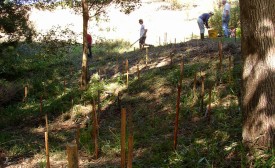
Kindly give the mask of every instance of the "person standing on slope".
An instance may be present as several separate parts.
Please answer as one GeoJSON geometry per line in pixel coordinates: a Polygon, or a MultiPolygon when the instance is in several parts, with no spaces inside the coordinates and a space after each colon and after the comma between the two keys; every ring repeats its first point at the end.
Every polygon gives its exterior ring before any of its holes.
{"type": "Polygon", "coordinates": [[[230,33],[229,35],[229,29],[228,27],[230,19],[230,4],[226,1],[228,0],[222,0],[222,3],[224,6],[222,17],[222,28],[224,33],[224,37],[227,37],[225,38],[229,37],[230,33]]]}
{"type": "Polygon", "coordinates": [[[143,20],[141,19],[139,19],[139,24],[141,25],[140,30],[140,37],[139,41],[140,49],[143,49],[146,44],[145,43],[146,37],[147,29],[145,29],[145,27],[143,23],[143,20]]]}

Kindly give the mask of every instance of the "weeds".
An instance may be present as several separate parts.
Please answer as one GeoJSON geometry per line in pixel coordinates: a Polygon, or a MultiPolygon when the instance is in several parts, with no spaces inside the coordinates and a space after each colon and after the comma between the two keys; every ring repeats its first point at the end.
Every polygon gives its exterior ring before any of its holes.
{"type": "MultiPolygon", "coordinates": [[[[135,71],[132,75],[127,89],[125,85],[125,77],[122,72],[113,74],[113,67],[122,56],[129,59],[129,66],[136,66],[136,61],[143,58],[139,52],[132,52],[126,53],[122,52],[128,44],[120,41],[115,43],[103,43],[93,49],[96,58],[89,63],[90,71],[95,73],[91,76],[88,89],[84,91],[80,90],[78,84],[79,70],[72,58],[81,51],[77,46],[73,52],[75,55],[60,58],[50,57],[48,61],[39,61],[42,67],[38,68],[31,60],[24,71],[15,75],[22,79],[22,84],[29,86],[28,99],[24,102],[10,102],[0,109],[0,122],[1,134],[0,138],[1,150],[7,151],[7,157],[12,157],[35,154],[44,154],[43,141],[44,115],[48,113],[50,124],[61,126],[68,124],[66,128],[52,128],[49,140],[52,154],[56,155],[64,153],[66,143],[74,141],[74,132],[71,126],[77,123],[81,125],[80,134],[80,157],[92,156],[94,149],[91,136],[92,128],[90,117],[92,99],[98,101],[98,91],[102,93],[101,98],[102,111],[99,116],[99,133],[100,157],[115,160],[98,163],[86,161],[88,166],[97,167],[119,167],[120,145],[120,108],[117,101],[117,95],[121,95],[121,106],[126,107],[130,106],[133,110],[134,138],[134,156],[133,167],[238,167],[246,165],[245,156],[245,151],[241,143],[241,115],[238,102],[239,83],[241,68],[241,63],[235,62],[232,72],[219,73],[216,68],[217,58],[203,58],[199,56],[201,62],[186,61],[184,67],[184,76],[181,100],[179,126],[178,146],[177,151],[173,150],[173,132],[175,112],[176,90],[180,72],[179,68],[180,56],[175,55],[175,61],[172,66],[152,67],[141,69],[141,79],[133,78],[135,71]],[[200,98],[201,83],[200,79],[202,75],[206,75],[204,102],[208,102],[210,85],[212,87],[211,110],[211,116],[209,121],[205,118],[205,114],[200,112],[200,98]],[[105,65],[106,70],[100,74],[93,71],[105,65]],[[194,75],[197,73],[196,94],[193,90],[194,75]],[[27,130],[32,126],[41,131],[33,132],[27,130]],[[42,95],[43,111],[40,114],[40,99],[42,95]],[[232,73],[232,84],[228,84],[228,76],[232,73]],[[73,66],[75,71],[71,74],[67,72],[71,70],[68,65],[73,66]],[[18,126],[25,128],[22,133],[18,126]],[[28,78],[19,74],[27,74],[28,78]],[[20,142],[15,146],[14,141],[20,142]],[[217,82],[217,77],[222,80],[217,82]],[[9,129],[14,131],[10,134],[9,129]],[[66,85],[63,84],[66,79],[66,85]]],[[[268,159],[257,161],[256,166],[263,164],[270,166],[274,160],[274,156],[268,159]]],[[[42,159],[38,164],[41,168],[46,165],[42,159]]],[[[151,61],[159,61],[160,57],[151,57],[151,61]]],[[[189,53],[190,60],[196,57],[189,53]]],[[[212,54],[219,51],[215,49],[212,54]]]]}

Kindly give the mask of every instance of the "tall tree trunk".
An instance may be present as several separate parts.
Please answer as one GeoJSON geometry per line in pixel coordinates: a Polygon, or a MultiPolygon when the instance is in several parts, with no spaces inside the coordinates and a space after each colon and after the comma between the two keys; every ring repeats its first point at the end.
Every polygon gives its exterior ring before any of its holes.
{"type": "Polygon", "coordinates": [[[274,0],[240,0],[242,40],[242,54],[244,63],[243,67],[242,82],[242,97],[243,125],[243,130],[242,135],[243,139],[243,143],[247,146],[251,153],[258,152],[258,149],[271,149],[275,147],[275,9],[274,11],[275,5],[274,0]]]}
{"type": "Polygon", "coordinates": [[[87,44],[87,31],[89,15],[88,4],[87,0],[82,0],[83,19],[83,48],[82,61],[82,65],[81,82],[81,88],[86,88],[88,81],[88,75],[87,58],[87,53],[88,49],[87,44]]]}

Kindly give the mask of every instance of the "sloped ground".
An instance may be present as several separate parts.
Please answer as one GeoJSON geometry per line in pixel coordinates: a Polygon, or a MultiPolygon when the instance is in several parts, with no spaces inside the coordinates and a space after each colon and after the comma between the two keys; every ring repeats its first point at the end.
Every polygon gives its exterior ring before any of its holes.
{"type": "MultiPolygon", "coordinates": [[[[153,47],[148,48],[148,61],[146,67],[146,50],[139,50],[105,57],[96,54],[94,60],[90,61],[90,74],[100,69],[100,76],[106,80],[117,80],[125,84],[125,59],[129,60],[129,86],[127,90],[124,85],[114,86],[114,90],[105,92],[101,95],[102,101],[102,110],[99,116],[99,136],[100,152],[99,159],[95,160],[93,156],[93,148],[86,143],[91,143],[90,128],[85,126],[92,109],[90,101],[75,105],[71,109],[56,117],[49,116],[50,140],[50,158],[52,167],[63,167],[67,165],[65,149],[66,144],[73,141],[76,123],[81,123],[81,146],[79,152],[80,167],[120,167],[120,107],[125,107],[133,112],[134,138],[134,154],[133,167],[241,167],[242,162],[241,129],[241,116],[238,104],[241,65],[240,58],[240,44],[232,39],[223,42],[223,69],[221,73],[217,68],[219,63],[218,50],[218,40],[205,39],[205,41],[193,40],[184,43],[170,44],[165,46],[153,47]],[[177,150],[173,151],[173,136],[176,106],[177,85],[180,72],[180,63],[183,57],[184,64],[183,83],[181,95],[178,142],[177,150]],[[205,93],[203,111],[200,110],[201,75],[205,75],[205,93]],[[210,88],[212,88],[211,111],[210,119],[205,117],[210,88]],[[227,73],[229,62],[229,57],[233,58],[231,71],[227,73]],[[197,78],[195,95],[193,85],[195,73],[197,78]],[[140,70],[140,79],[137,79],[137,66],[138,62],[140,70]],[[119,91],[121,100],[118,104],[116,96],[119,91]],[[231,75],[233,81],[229,82],[229,75],[231,75]],[[115,95],[110,95],[113,91],[115,95]]],[[[13,155],[7,154],[5,150],[1,150],[2,164],[6,167],[41,167],[45,166],[44,145],[44,133],[43,116],[37,121],[26,123],[22,122],[19,127],[8,128],[1,130],[1,136],[14,136],[13,140],[0,144],[14,148],[20,145],[31,149],[29,155],[20,156],[15,153],[13,155]]]]}

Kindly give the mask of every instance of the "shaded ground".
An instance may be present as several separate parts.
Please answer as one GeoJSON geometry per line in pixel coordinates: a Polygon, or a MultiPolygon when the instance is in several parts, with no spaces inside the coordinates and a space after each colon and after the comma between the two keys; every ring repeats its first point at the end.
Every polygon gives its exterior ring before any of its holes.
{"type": "MultiPolygon", "coordinates": [[[[106,80],[118,79],[125,84],[125,59],[129,60],[129,89],[115,87],[112,91],[107,91],[101,94],[102,104],[102,110],[99,116],[99,130],[100,158],[95,160],[92,153],[93,149],[86,144],[91,142],[90,133],[90,127],[86,127],[92,108],[90,101],[84,101],[79,104],[75,104],[69,109],[56,116],[49,115],[50,145],[50,158],[52,167],[61,167],[67,165],[65,147],[67,143],[73,142],[75,133],[76,124],[81,124],[81,146],[79,152],[80,167],[120,167],[120,107],[125,107],[133,112],[134,132],[134,156],[133,167],[241,167],[242,150],[241,143],[241,116],[238,104],[240,72],[240,44],[231,39],[223,42],[223,69],[221,73],[217,68],[219,63],[218,50],[218,40],[205,39],[205,41],[193,40],[188,42],[148,48],[148,59],[146,67],[146,50],[129,52],[119,55],[104,57],[98,55],[90,63],[90,73],[97,72],[100,68],[100,76],[106,80]],[[179,65],[183,57],[184,64],[184,76],[180,110],[178,142],[177,152],[173,150],[173,135],[175,115],[176,96],[177,90],[176,86],[179,78],[179,65]],[[201,77],[202,73],[206,75],[205,86],[204,111],[200,111],[200,103],[201,77]],[[211,112],[210,120],[205,117],[210,85],[212,89],[211,112]],[[193,82],[195,73],[198,79],[196,85],[197,92],[193,95],[193,82]],[[230,56],[232,60],[231,72],[227,73],[230,56]],[[137,79],[137,65],[139,61],[140,79],[137,79]],[[119,104],[116,95],[119,91],[121,100],[119,104]],[[228,74],[233,76],[230,84],[228,74]]],[[[1,129],[1,138],[12,137],[12,139],[1,144],[6,147],[1,150],[1,164],[5,167],[45,167],[44,144],[44,135],[45,127],[43,114],[36,119],[23,121],[16,127],[1,129]],[[22,147],[31,149],[29,153],[22,155],[17,155],[17,149],[22,147]],[[7,147],[14,148],[14,153],[7,154],[7,147]]]]}

